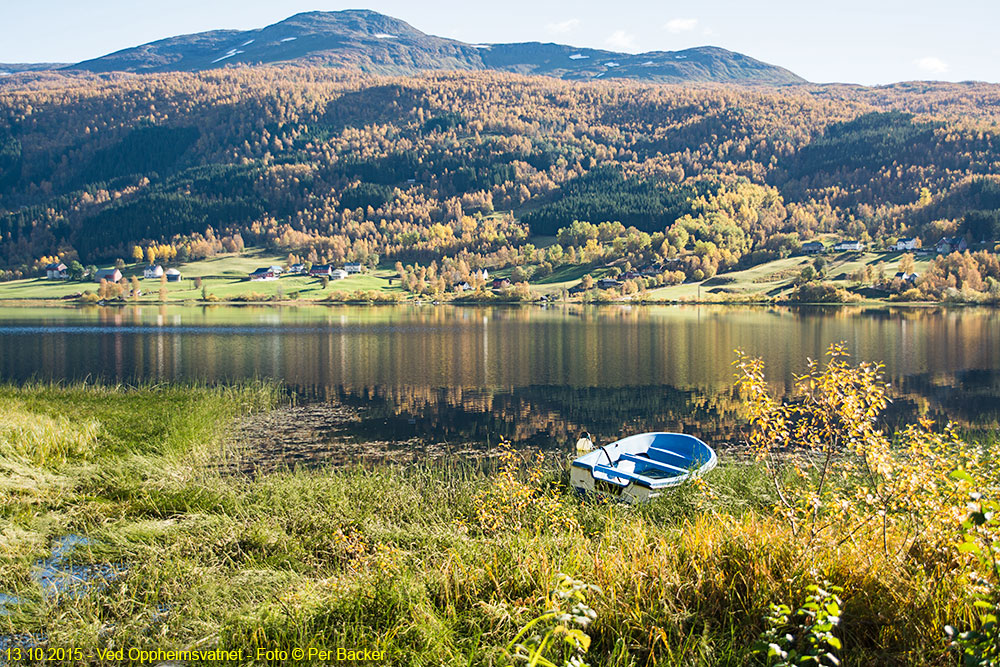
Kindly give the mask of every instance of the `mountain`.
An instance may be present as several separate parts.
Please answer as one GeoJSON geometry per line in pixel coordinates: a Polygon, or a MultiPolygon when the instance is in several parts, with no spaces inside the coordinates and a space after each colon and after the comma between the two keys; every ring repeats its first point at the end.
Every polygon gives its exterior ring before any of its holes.
{"type": "Polygon", "coordinates": [[[219,30],[168,38],[72,65],[66,69],[100,72],[124,71],[142,73],[207,70],[236,64],[251,65],[287,63],[357,68],[369,72],[387,74],[411,74],[428,70],[493,70],[551,76],[568,80],[627,79],[664,83],[709,82],[782,85],[805,82],[789,71],[725,49],[710,47],[632,54],[535,42],[511,44],[472,44],[425,34],[405,22],[370,10],[348,10],[344,11],[302,13],[262,29],[247,31],[219,30]]]}
{"type": "Polygon", "coordinates": [[[24,72],[29,72],[53,70],[65,68],[70,65],[63,63],[0,63],[0,77],[9,76],[24,72]]]}

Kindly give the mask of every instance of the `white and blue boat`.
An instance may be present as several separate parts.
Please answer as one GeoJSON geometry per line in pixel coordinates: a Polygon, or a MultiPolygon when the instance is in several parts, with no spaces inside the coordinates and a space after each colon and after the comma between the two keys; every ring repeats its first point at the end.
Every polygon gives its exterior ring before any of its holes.
{"type": "Polygon", "coordinates": [[[718,461],[715,451],[698,438],[682,433],[655,432],[633,435],[586,453],[573,461],[570,473],[572,485],[580,492],[614,496],[631,503],[643,502],[659,496],[664,489],[676,486],[713,469],[718,461]]]}

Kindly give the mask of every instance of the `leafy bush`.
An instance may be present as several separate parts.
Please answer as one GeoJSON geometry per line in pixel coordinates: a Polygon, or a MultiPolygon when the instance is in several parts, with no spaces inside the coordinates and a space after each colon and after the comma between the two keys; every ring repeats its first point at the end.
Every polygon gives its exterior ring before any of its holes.
{"type": "Polygon", "coordinates": [[[543,482],[545,473],[541,452],[533,466],[526,466],[508,440],[502,438],[498,446],[500,468],[490,485],[476,494],[474,504],[477,523],[481,531],[488,533],[500,531],[516,531],[528,526],[540,529],[551,527],[578,531],[579,525],[572,512],[571,508],[564,504],[557,490],[546,487],[543,482]]]}
{"type": "Polygon", "coordinates": [[[761,635],[757,652],[765,656],[768,664],[773,667],[816,666],[826,665],[834,667],[840,664],[835,652],[842,648],[841,642],[832,632],[839,623],[842,602],[838,595],[843,590],[824,581],[822,586],[813,584],[807,587],[807,595],[805,603],[793,613],[790,607],[784,604],[771,604],[769,615],[765,618],[766,628],[761,635]]]}
{"type": "Polygon", "coordinates": [[[856,539],[867,537],[881,543],[883,551],[889,555],[890,535],[903,538],[895,547],[900,554],[920,541],[939,546],[952,538],[947,526],[941,524],[940,517],[948,515],[954,499],[944,491],[951,487],[949,476],[957,464],[971,465],[978,459],[950,426],[941,433],[931,432],[932,423],[924,419],[891,437],[880,428],[878,418],[889,402],[888,388],[883,380],[881,364],[862,363],[851,366],[845,343],[830,345],[827,364],[822,368],[817,360],[809,360],[806,374],[796,377],[790,397],[778,402],[769,393],[762,361],[737,352],[737,381],[752,428],[746,439],[752,453],[766,465],[779,496],[778,513],[807,550],[815,548],[820,537],[838,535],[856,539]]]}
{"type": "Polygon", "coordinates": [[[587,667],[582,658],[590,647],[591,639],[586,630],[598,615],[587,603],[586,595],[590,592],[599,592],[598,588],[560,573],[557,577],[555,585],[549,596],[550,608],[523,628],[507,648],[509,655],[516,661],[525,663],[531,666],[552,667],[587,667]],[[551,656],[561,662],[557,663],[545,656],[551,656]]]}
{"type": "Polygon", "coordinates": [[[403,298],[402,295],[396,292],[385,292],[377,290],[357,290],[352,292],[348,292],[343,290],[338,290],[333,292],[326,297],[325,301],[335,303],[358,303],[381,304],[391,304],[400,302],[403,298]]]}
{"type": "Polygon", "coordinates": [[[232,297],[232,300],[236,302],[264,302],[274,300],[274,296],[262,293],[254,292],[250,292],[232,297]]]}
{"type": "Polygon", "coordinates": [[[795,288],[789,297],[790,301],[801,303],[849,303],[861,301],[861,297],[831,283],[807,282],[795,288]]]}
{"type": "Polygon", "coordinates": [[[966,487],[968,499],[968,513],[961,524],[961,540],[958,545],[958,551],[972,556],[974,567],[969,576],[976,592],[975,606],[979,611],[979,625],[960,633],[952,626],[946,626],[945,631],[952,640],[952,645],[961,653],[963,665],[981,667],[995,667],[1000,664],[1000,564],[997,560],[1000,548],[1000,502],[985,498],[980,490],[974,490],[986,480],[975,480],[967,471],[959,470],[952,474],[960,485],[966,487]]]}

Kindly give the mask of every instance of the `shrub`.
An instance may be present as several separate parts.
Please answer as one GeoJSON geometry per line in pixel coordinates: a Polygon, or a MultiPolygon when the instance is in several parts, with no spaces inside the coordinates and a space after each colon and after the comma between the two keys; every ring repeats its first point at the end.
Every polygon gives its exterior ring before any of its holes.
{"type": "Polygon", "coordinates": [[[894,547],[901,553],[922,539],[939,546],[952,537],[939,518],[950,514],[954,498],[944,491],[951,486],[949,476],[957,464],[972,465],[977,459],[949,426],[943,433],[931,432],[931,421],[924,420],[897,433],[894,441],[879,428],[878,417],[889,403],[888,388],[883,381],[881,364],[862,363],[852,366],[844,343],[830,345],[826,366],[810,359],[806,373],[796,377],[791,396],[779,402],[770,396],[761,361],[737,352],[737,381],[752,428],[746,440],[753,454],[766,465],[779,496],[777,511],[806,550],[815,547],[817,538],[835,535],[873,539],[888,556],[891,536],[903,538],[894,547]]]}
{"type": "MultiPolygon", "coordinates": [[[[970,555],[975,566],[968,575],[976,595],[975,607],[979,610],[979,625],[960,633],[951,625],[945,627],[946,634],[952,638],[952,646],[961,653],[963,665],[990,667],[1000,664],[1000,564],[997,560],[1000,546],[1000,503],[990,498],[984,498],[983,493],[976,488],[983,486],[984,479],[975,480],[967,471],[959,470],[952,475],[967,492],[968,501],[968,512],[961,524],[961,540],[958,544],[959,552],[970,555]]],[[[996,491],[994,483],[992,493],[996,491]]]]}
{"type": "Polygon", "coordinates": [[[914,302],[926,300],[926,296],[917,288],[910,288],[900,293],[891,296],[889,301],[914,302]]]}
{"type": "Polygon", "coordinates": [[[590,647],[591,639],[586,630],[598,614],[588,605],[586,597],[588,592],[600,592],[598,588],[561,573],[557,577],[554,587],[548,596],[550,607],[547,611],[527,624],[518,634],[507,648],[508,654],[515,660],[532,666],[537,665],[544,667],[585,667],[583,657],[590,647]]]}
{"type": "Polygon", "coordinates": [[[388,304],[397,303],[403,298],[399,293],[391,292],[383,292],[376,290],[360,290],[349,293],[338,289],[326,297],[325,301],[336,303],[353,303],[388,304]]]}
{"type": "Polygon", "coordinates": [[[263,302],[273,300],[273,296],[261,293],[253,292],[250,292],[235,296],[231,300],[238,302],[263,302]]]}
{"type": "Polygon", "coordinates": [[[476,494],[474,501],[476,520],[481,531],[488,533],[500,531],[517,531],[525,527],[533,527],[539,530],[548,527],[579,531],[579,524],[556,490],[545,487],[543,483],[544,472],[542,453],[538,455],[534,465],[526,467],[507,439],[501,439],[499,446],[500,469],[489,486],[476,494]]]}
{"type": "Polygon", "coordinates": [[[796,287],[789,297],[790,301],[801,303],[849,303],[861,301],[861,297],[829,283],[807,282],[796,287]]]}
{"type": "Polygon", "coordinates": [[[812,666],[826,665],[835,667],[841,664],[835,652],[841,649],[841,642],[832,632],[839,623],[842,602],[838,594],[843,590],[824,581],[822,586],[813,584],[807,587],[806,602],[793,613],[786,604],[771,604],[769,614],[765,619],[766,629],[761,636],[757,652],[765,656],[768,664],[773,667],[812,666]]]}

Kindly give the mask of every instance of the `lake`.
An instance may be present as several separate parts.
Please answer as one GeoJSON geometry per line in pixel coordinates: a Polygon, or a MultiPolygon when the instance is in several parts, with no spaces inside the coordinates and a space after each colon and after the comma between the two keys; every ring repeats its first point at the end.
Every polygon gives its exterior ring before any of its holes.
{"type": "Polygon", "coordinates": [[[887,416],[890,422],[922,412],[968,425],[995,426],[1000,412],[1000,311],[985,309],[859,307],[794,309],[773,307],[639,306],[464,307],[427,305],[380,307],[250,307],[0,308],[0,379],[8,381],[86,379],[129,383],[173,381],[232,382],[254,377],[282,380],[301,404],[336,403],[364,409],[347,438],[486,444],[502,434],[526,445],[563,448],[585,429],[602,442],[642,430],[683,430],[720,444],[740,437],[739,402],[732,392],[734,349],[763,357],[776,391],[787,389],[808,358],[821,356],[831,342],[845,341],[857,360],[883,361],[897,397],[887,416]]]}

